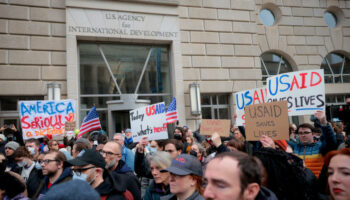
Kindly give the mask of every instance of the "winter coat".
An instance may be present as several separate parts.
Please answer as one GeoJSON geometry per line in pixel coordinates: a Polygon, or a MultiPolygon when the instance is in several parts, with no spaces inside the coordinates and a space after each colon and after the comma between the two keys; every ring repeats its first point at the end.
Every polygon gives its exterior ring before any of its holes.
{"type": "MultiPolygon", "coordinates": [[[[49,177],[45,175],[39,186],[36,192],[33,197],[35,199],[36,199],[40,196],[45,195],[49,189],[48,187],[49,181],[49,177]]],[[[53,183],[52,184],[50,188],[54,185],[72,180],[72,172],[70,167],[65,167],[62,172],[62,173],[57,180],[53,183]]]]}
{"type": "Polygon", "coordinates": [[[328,153],[326,151],[331,149],[331,147],[335,147],[336,145],[336,138],[334,133],[333,130],[329,124],[325,125],[327,126],[321,126],[322,132],[322,136],[318,142],[307,145],[304,145],[299,142],[300,143],[295,143],[288,141],[287,142],[292,148],[294,153],[302,159],[304,160],[306,167],[307,167],[318,177],[321,171],[323,164],[323,158],[322,154],[328,153]]]}
{"type": "Polygon", "coordinates": [[[117,167],[113,172],[113,174],[120,174],[124,178],[124,182],[126,185],[127,190],[129,190],[133,195],[135,200],[141,200],[141,187],[140,183],[138,179],[134,174],[130,167],[128,167],[126,163],[124,161],[120,160],[117,167]]]}
{"type": "Polygon", "coordinates": [[[116,179],[114,175],[112,179],[112,175],[107,172],[108,174],[108,175],[104,177],[104,181],[98,186],[94,189],[100,194],[101,197],[106,196],[107,196],[106,200],[125,200],[125,198],[123,194],[126,190],[126,186],[121,179],[117,180],[116,179]]]}
{"type": "Polygon", "coordinates": [[[146,191],[146,193],[144,197],[144,200],[160,200],[160,197],[165,196],[171,194],[169,185],[168,185],[164,188],[166,189],[165,193],[162,189],[162,185],[160,184],[156,184],[153,179],[146,191]]]}
{"type": "Polygon", "coordinates": [[[278,199],[274,193],[270,190],[262,186],[261,186],[260,190],[258,194],[255,199],[256,200],[278,200],[278,199]]]}
{"type": "MultiPolygon", "coordinates": [[[[40,185],[40,184],[43,179],[42,171],[35,168],[35,166],[34,167],[31,171],[29,175],[28,180],[26,182],[27,190],[29,199],[30,198],[32,198],[35,194],[37,190],[37,189],[40,185]]],[[[22,167],[19,173],[20,174],[22,173],[22,169],[23,169],[22,167]]],[[[35,163],[33,164],[35,165],[35,163]]]]}
{"type": "MultiPolygon", "coordinates": [[[[204,200],[204,197],[201,195],[196,191],[192,194],[192,195],[185,199],[188,200],[204,200]]],[[[177,199],[176,195],[172,194],[171,194],[164,196],[160,197],[160,200],[177,200],[177,199]]]]}
{"type": "Polygon", "coordinates": [[[127,147],[123,146],[122,149],[122,158],[121,160],[125,162],[132,170],[133,172],[134,170],[134,164],[135,156],[133,152],[129,149],[127,147]]]}

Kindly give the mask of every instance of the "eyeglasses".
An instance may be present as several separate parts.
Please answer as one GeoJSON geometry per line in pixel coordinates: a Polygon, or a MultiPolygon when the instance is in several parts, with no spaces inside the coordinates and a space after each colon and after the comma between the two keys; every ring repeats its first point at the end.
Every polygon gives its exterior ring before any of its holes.
{"type": "Polygon", "coordinates": [[[108,156],[117,155],[117,156],[121,154],[116,154],[112,152],[108,152],[101,150],[99,151],[101,155],[107,154],[106,155],[108,156]]]}
{"type": "Polygon", "coordinates": [[[306,131],[304,132],[298,132],[299,135],[303,135],[312,133],[313,132],[306,131]]]}
{"type": "Polygon", "coordinates": [[[53,161],[58,162],[58,160],[50,160],[46,159],[48,160],[42,160],[38,162],[41,164],[45,164],[46,165],[51,162],[55,162],[53,161]]]}
{"type": "Polygon", "coordinates": [[[95,168],[97,168],[93,166],[93,167],[84,168],[76,169],[72,169],[72,170],[76,175],[80,176],[82,173],[83,172],[89,169],[95,168]]]}

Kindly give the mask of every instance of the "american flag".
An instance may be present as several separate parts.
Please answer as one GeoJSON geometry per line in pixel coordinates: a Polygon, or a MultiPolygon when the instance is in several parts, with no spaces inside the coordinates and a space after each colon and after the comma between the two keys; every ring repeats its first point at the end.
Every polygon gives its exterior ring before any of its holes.
{"type": "Polygon", "coordinates": [[[173,123],[177,121],[178,119],[177,111],[176,102],[176,97],[174,97],[171,102],[166,113],[166,118],[167,124],[173,123]]]}
{"type": "Polygon", "coordinates": [[[80,131],[77,137],[78,138],[79,138],[86,133],[87,133],[93,130],[100,129],[101,129],[101,126],[97,111],[96,110],[95,106],[94,105],[91,110],[90,110],[88,114],[84,119],[82,124],[80,128],[80,131]]]}

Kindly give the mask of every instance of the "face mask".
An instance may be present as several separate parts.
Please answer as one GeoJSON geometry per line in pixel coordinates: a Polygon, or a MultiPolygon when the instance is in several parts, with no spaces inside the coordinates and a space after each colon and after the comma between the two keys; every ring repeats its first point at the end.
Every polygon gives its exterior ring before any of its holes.
{"type": "Polygon", "coordinates": [[[21,163],[17,163],[17,164],[20,168],[24,167],[27,163],[24,161],[19,162],[21,163]]]}
{"type": "Polygon", "coordinates": [[[34,156],[35,154],[35,148],[33,147],[27,147],[28,151],[30,152],[30,156],[34,156]]]}
{"type": "Polygon", "coordinates": [[[149,147],[149,151],[151,155],[156,152],[157,152],[157,148],[149,147]]]}
{"type": "MultiPolygon", "coordinates": [[[[81,173],[80,176],[78,175],[74,172],[73,171],[73,175],[72,179],[75,180],[80,180],[88,182],[87,181],[87,179],[88,175],[86,174],[81,173]]],[[[90,183],[89,184],[93,183],[95,178],[94,179],[87,183],[90,183]]],[[[95,171],[90,172],[92,173],[95,171]]]]}
{"type": "Polygon", "coordinates": [[[40,163],[38,162],[35,163],[35,168],[39,170],[42,170],[42,167],[40,163]]]}
{"type": "Polygon", "coordinates": [[[181,135],[177,134],[174,134],[174,138],[178,140],[181,140],[182,139],[181,135]]]}

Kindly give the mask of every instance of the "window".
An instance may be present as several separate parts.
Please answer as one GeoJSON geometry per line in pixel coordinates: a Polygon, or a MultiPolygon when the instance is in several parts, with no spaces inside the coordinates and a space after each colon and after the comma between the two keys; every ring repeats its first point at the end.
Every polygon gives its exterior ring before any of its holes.
{"type": "Polygon", "coordinates": [[[202,119],[230,119],[229,115],[230,111],[229,110],[229,99],[228,95],[223,94],[221,95],[217,95],[201,94],[201,103],[202,115],[202,119]]]}
{"type": "Polygon", "coordinates": [[[329,53],[323,60],[321,65],[321,69],[324,69],[325,82],[328,83],[349,83],[350,81],[350,62],[349,58],[348,58],[343,55],[336,53],[329,53]]]}
{"type": "Polygon", "coordinates": [[[324,19],[329,27],[331,28],[335,28],[337,25],[337,19],[336,15],[331,12],[327,11],[326,13],[325,11],[324,18],[324,19]]]}
{"type": "Polygon", "coordinates": [[[283,73],[292,72],[293,70],[291,66],[286,59],[282,58],[284,57],[282,56],[274,53],[269,52],[265,53],[260,56],[262,73],[262,79],[265,85],[266,83],[266,79],[271,76],[277,75],[283,73]]]}
{"type": "Polygon", "coordinates": [[[275,17],[272,11],[268,9],[263,9],[259,12],[259,16],[262,23],[267,26],[271,26],[275,24],[275,17]]]}

